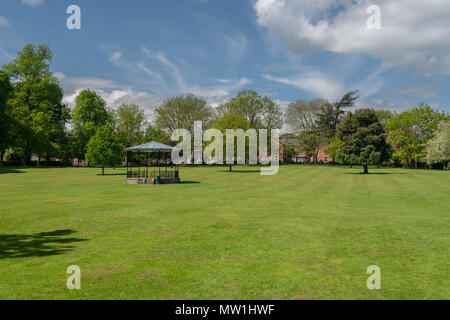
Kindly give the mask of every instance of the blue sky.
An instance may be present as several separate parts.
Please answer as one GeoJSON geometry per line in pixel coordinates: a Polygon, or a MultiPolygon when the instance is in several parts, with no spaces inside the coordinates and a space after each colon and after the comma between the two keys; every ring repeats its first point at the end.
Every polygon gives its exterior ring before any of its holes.
{"type": "Polygon", "coordinates": [[[214,106],[244,89],[251,89],[277,100],[284,108],[289,101],[319,97],[335,99],[352,89],[361,89],[360,106],[401,110],[412,107],[423,101],[438,109],[449,112],[450,90],[450,3],[446,0],[431,0],[426,2],[415,0],[377,1],[355,0],[170,0],[160,1],[139,0],[119,1],[97,0],[3,0],[0,9],[0,64],[8,63],[25,44],[49,43],[54,53],[52,71],[56,73],[65,91],[65,101],[71,106],[76,95],[83,87],[97,90],[112,107],[122,102],[133,102],[150,111],[166,97],[190,92],[203,97],[214,106]],[[74,3],[81,8],[82,30],[67,30],[66,25],[66,8],[74,3]],[[365,10],[369,4],[377,4],[381,8],[382,20],[381,30],[367,30],[366,21],[369,16],[365,10]]]}

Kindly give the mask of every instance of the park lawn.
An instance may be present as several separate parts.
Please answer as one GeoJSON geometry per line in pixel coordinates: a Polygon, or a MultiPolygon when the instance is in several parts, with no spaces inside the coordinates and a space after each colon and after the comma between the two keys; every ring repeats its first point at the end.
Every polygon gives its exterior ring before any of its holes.
{"type": "Polygon", "coordinates": [[[125,185],[124,169],[106,170],[107,176],[99,176],[100,169],[72,168],[0,168],[0,299],[450,299],[450,293],[450,172],[394,169],[371,169],[371,175],[359,175],[360,169],[313,166],[282,166],[277,176],[261,176],[256,167],[235,167],[235,172],[229,173],[225,167],[181,168],[182,184],[151,186],[125,185]],[[81,290],[66,289],[67,269],[71,264],[81,267],[81,290]],[[381,290],[367,290],[367,266],[376,265],[381,268],[381,290]]]}

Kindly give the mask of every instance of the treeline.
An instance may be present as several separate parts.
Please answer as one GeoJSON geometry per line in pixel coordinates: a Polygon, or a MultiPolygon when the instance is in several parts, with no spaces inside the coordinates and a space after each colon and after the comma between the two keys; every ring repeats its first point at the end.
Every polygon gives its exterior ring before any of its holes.
{"type": "Polygon", "coordinates": [[[340,100],[335,102],[319,99],[311,101],[297,101],[290,104],[285,114],[285,121],[298,134],[299,142],[297,146],[293,146],[287,151],[291,154],[302,151],[317,161],[317,153],[326,146],[325,151],[336,163],[354,165],[390,165],[419,168],[426,165],[431,166],[436,163],[445,168],[450,158],[450,116],[444,112],[439,112],[423,103],[413,109],[398,113],[388,110],[361,109],[353,113],[347,110],[353,107],[358,98],[357,91],[351,91],[340,100]],[[364,141],[368,137],[370,141],[364,141]]]}
{"type": "Polygon", "coordinates": [[[317,161],[318,150],[325,148],[330,157],[341,164],[394,164],[417,167],[422,163],[444,162],[449,160],[449,116],[423,104],[414,109],[399,113],[383,110],[362,109],[353,113],[349,111],[358,99],[357,91],[351,91],[335,102],[319,99],[311,101],[297,101],[290,104],[284,114],[276,102],[253,91],[243,91],[214,109],[203,99],[189,94],[166,99],[149,117],[138,105],[124,103],[114,110],[108,107],[103,99],[93,90],[85,89],[77,96],[73,110],[63,103],[64,93],[50,67],[53,54],[48,45],[27,45],[12,62],[4,66],[0,72],[0,165],[3,160],[30,165],[33,156],[37,157],[37,162],[60,159],[64,164],[75,158],[84,159],[91,165],[113,166],[121,163],[123,159],[123,148],[152,141],[171,144],[170,137],[174,129],[184,128],[193,131],[194,121],[202,121],[204,128],[231,129],[279,129],[287,123],[298,138],[297,145],[284,147],[285,155],[293,155],[300,152],[305,152],[317,161]]]}
{"type": "Polygon", "coordinates": [[[91,165],[113,166],[121,163],[123,159],[123,148],[151,141],[156,141],[167,144],[173,144],[169,137],[175,129],[183,128],[193,131],[194,121],[202,121],[205,128],[215,127],[224,129],[233,128],[280,128],[283,124],[281,108],[277,103],[252,91],[243,91],[229,101],[214,109],[203,99],[190,94],[169,98],[156,108],[149,121],[148,116],[137,104],[122,104],[115,110],[108,107],[103,99],[93,90],[85,89],[77,96],[73,110],[63,103],[64,94],[56,77],[49,71],[53,54],[48,45],[27,45],[12,62],[4,66],[0,73],[0,160],[30,165],[33,156],[37,157],[37,163],[58,159],[67,164],[73,158],[84,159],[91,165]]]}

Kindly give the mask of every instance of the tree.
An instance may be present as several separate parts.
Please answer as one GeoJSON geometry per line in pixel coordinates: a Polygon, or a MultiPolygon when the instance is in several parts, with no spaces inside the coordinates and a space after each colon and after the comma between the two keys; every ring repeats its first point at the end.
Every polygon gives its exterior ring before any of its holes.
{"type": "Polygon", "coordinates": [[[202,121],[204,127],[209,127],[213,118],[213,112],[211,108],[207,106],[207,102],[203,99],[196,97],[191,94],[170,98],[164,101],[162,105],[155,110],[155,123],[158,129],[167,130],[171,133],[177,129],[186,129],[192,133],[193,131],[195,121],[202,121]]]}
{"type": "Polygon", "coordinates": [[[378,109],[380,110],[376,110],[376,113],[377,117],[382,124],[385,125],[393,118],[396,114],[390,110],[378,109]]]}
{"type": "Polygon", "coordinates": [[[12,87],[9,77],[4,71],[0,70],[0,167],[3,163],[3,159],[5,150],[8,146],[10,140],[10,136],[9,132],[11,121],[7,108],[7,103],[12,87]]]}
{"type": "Polygon", "coordinates": [[[352,107],[355,105],[355,101],[360,98],[357,96],[358,90],[347,92],[339,101],[332,103],[325,101],[321,104],[320,111],[318,114],[317,126],[320,130],[322,136],[330,140],[335,136],[337,127],[343,117],[345,116],[346,112],[344,109],[352,107]]]}
{"type": "Polygon", "coordinates": [[[318,154],[321,147],[327,142],[317,124],[321,108],[325,101],[321,99],[310,101],[301,101],[299,100],[290,104],[287,109],[285,116],[285,122],[294,130],[298,133],[300,143],[300,147],[309,157],[314,157],[315,163],[317,163],[318,154]]]}
{"type": "Polygon", "coordinates": [[[377,118],[374,109],[362,109],[355,112],[355,114],[349,113],[341,122],[337,129],[337,136],[342,142],[338,152],[341,161],[346,164],[356,164],[364,166],[364,174],[368,174],[368,165],[379,165],[390,159],[390,148],[386,141],[387,136],[384,127],[377,118]]]}
{"type": "Polygon", "coordinates": [[[137,145],[141,143],[143,139],[144,135],[144,127],[146,124],[146,116],[143,110],[139,108],[139,106],[135,104],[123,104],[116,110],[116,131],[120,141],[123,145],[129,147],[137,145]]]}
{"type": "Polygon", "coordinates": [[[113,132],[109,126],[103,126],[98,129],[96,133],[89,141],[87,147],[87,152],[85,158],[89,166],[102,166],[102,175],[104,175],[104,170],[105,166],[114,167],[120,165],[123,161],[124,146],[120,142],[118,138],[113,132]]]}
{"type": "Polygon", "coordinates": [[[12,131],[13,144],[16,152],[21,155],[24,162],[29,162],[33,153],[40,157],[45,156],[49,159],[52,155],[61,157],[61,151],[67,144],[65,140],[66,136],[65,125],[69,119],[69,109],[62,104],[63,92],[59,85],[58,81],[49,70],[53,54],[49,46],[44,44],[37,47],[30,45],[26,45],[12,62],[4,67],[8,74],[13,80],[13,91],[8,103],[11,115],[14,122],[14,127],[12,131]]]}
{"type": "Polygon", "coordinates": [[[157,129],[153,126],[149,124],[146,129],[145,134],[143,139],[143,143],[146,143],[154,141],[157,142],[168,145],[172,144],[170,137],[167,133],[160,129],[157,129]]]}
{"type": "Polygon", "coordinates": [[[434,161],[438,162],[442,162],[445,170],[447,166],[447,163],[450,159],[450,120],[446,121],[441,121],[438,126],[437,130],[434,137],[427,143],[427,158],[430,163],[434,161]]]}
{"type": "Polygon", "coordinates": [[[308,130],[316,127],[321,106],[325,101],[321,99],[316,99],[318,100],[308,101],[298,100],[289,104],[285,114],[285,121],[290,127],[296,131],[308,130]]]}
{"type": "Polygon", "coordinates": [[[339,157],[338,155],[339,149],[340,149],[342,144],[341,140],[337,137],[335,136],[331,141],[327,149],[326,148],[326,153],[327,153],[329,157],[333,159],[333,161],[338,161],[339,157]]]}
{"type": "MultiPolygon", "coordinates": [[[[223,154],[226,155],[226,145],[227,139],[226,130],[236,130],[241,129],[245,131],[251,128],[250,124],[249,124],[244,117],[238,115],[232,114],[226,114],[215,121],[212,127],[221,131],[223,135],[224,139],[224,150],[223,154]]],[[[237,145],[238,144],[234,143],[234,156],[236,159],[237,151],[237,145]]],[[[246,140],[246,155],[248,148],[248,143],[246,140]]],[[[229,171],[232,172],[232,165],[229,165],[229,171]]]]}
{"type": "Polygon", "coordinates": [[[267,97],[263,97],[254,91],[242,91],[237,94],[238,95],[229,101],[220,105],[217,109],[218,119],[228,114],[233,114],[244,118],[249,123],[251,128],[258,129],[264,128],[265,129],[279,129],[283,126],[282,112],[280,106],[269,98],[267,97]]]}
{"type": "Polygon", "coordinates": [[[429,106],[422,103],[419,106],[411,110],[406,111],[394,116],[386,123],[386,127],[389,131],[388,140],[394,147],[395,151],[394,157],[406,165],[413,161],[416,169],[418,166],[418,161],[426,156],[427,143],[433,136],[438,127],[439,121],[448,120],[448,116],[433,109],[429,106]]]}
{"type": "Polygon", "coordinates": [[[82,159],[86,153],[89,140],[94,136],[99,128],[108,125],[112,126],[112,116],[108,111],[106,107],[106,102],[92,90],[84,90],[77,96],[72,118],[74,139],[74,156],[82,159]]]}
{"type": "Polygon", "coordinates": [[[309,157],[314,158],[314,163],[317,164],[318,162],[318,155],[320,148],[324,146],[327,142],[326,140],[318,129],[313,127],[314,128],[304,130],[299,132],[298,136],[300,141],[300,147],[309,157]]]}

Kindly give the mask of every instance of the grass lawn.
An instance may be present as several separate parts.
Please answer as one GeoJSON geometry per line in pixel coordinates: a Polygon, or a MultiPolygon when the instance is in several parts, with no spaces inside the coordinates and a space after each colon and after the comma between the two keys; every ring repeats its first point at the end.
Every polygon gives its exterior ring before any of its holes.
{"type": "Polygon", "coordinates": [[[303,166],[284,166],[277,176],[261,177],[257,168],[247,167],[235,168],[236,172],[229,173],[227,167],[181,168],[181,177],[184,183],[179,185],[142,186],[126,185],[122,170],[106,170],[107,176],[98,176],[102,169],[66,168],[0,168],[0,299],[450,299],[450,172],[392,169],[371,169],[372,175],[358,175],[361,169],[303,166]],[[66,267],[77,264],[81,269],[81,290],[67,290],[66,285],[66,267]],[[366,268],[377,264],[381,269],[382,290],[368,290],[366,268]]]}

